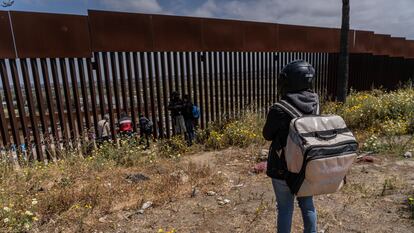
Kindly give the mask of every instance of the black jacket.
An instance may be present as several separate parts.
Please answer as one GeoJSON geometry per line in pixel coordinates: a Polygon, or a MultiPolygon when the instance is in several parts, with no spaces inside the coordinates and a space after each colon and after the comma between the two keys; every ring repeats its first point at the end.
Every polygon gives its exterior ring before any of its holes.
{"type": "Polygon", "coordinates": [[[171,99],[171,101],[169,103],[168,108],[171,112],[172,117],[176,117],[177,116],[182,115],[183,107],[184,109],[184,104],[182,100],[178,98],[174,98],[176,99],[171,99]]]}
{"type": "MultiPolygon", "coordinates": [[[[272,178],[281,179],[285,179],[287,167],[286,162],[284,159],[284,153],[281,149],[286,146],[290,122],[293,118],[277,106],[272,106],[269,110],[264,128],[263,129],[263,137],[267,140],[272,142],[269,151],[267,167],[267,175],[272,178]],[[278,155],[278,150],[282,153],[280,157],[278,155]]],[[[319,103],[319,99],[316,93],[309,91],[304,91],[296,93],[287,93],[282,99],[286,100],[304,114],[315,114],[319,103]]]]}
{"type": "Polygon", "coordinates": [[[139,120],[139,125],[141,133],[142,134],[151,134],[152,132],[152,122],[147,118],[143,116],[139,120]]]}
{"type": "Polygon", "coordinates": [[[192,105],[191,101],[187,101],[183,102],[183,109],[182,114],[185,120],[192,120],[194,119],[192,111],[193,107],[193,103],[192,105]]]}

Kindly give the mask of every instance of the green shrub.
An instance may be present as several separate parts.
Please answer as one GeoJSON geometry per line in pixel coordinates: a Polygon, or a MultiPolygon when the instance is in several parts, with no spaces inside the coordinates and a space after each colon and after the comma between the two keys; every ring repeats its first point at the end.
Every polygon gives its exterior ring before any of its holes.
{"type": "Polygon", "coordinates": [[[121,140],[118,145],[111,142],[105,142],[92,152],[92,157],[96,158],[96,165],[107,163],[113,161],[117,165],[127,166],[127,167],[136,165],[143,157],[143,152],[144,146],[139,145],[139,143],[134,139],[130,139],[128,140],[121,140]]]}
{"type": "Polygon", "coordinates": [[[209,149],[220,149],[225,147],[224,138],[224,134],[215,130],[213,130],[208,132],[208,136],[204,143],[204,146],[209,149]]]}
{"type": "Polygon", "coordinates": [[[10,196],[3,193],[3,190],[1,190],[0,197],[0,229],[8,229],[9,232],[26,232],[32,228],[34,224],[38,221],[38,217],[36,213],[38,200],[35,198],[31,198],[27,195],[22,194],[10,196]]]}
{"type": "Polygon", "coordinates": [[[410,125],[413,120],[414,114],[414,89],[410,88],[406,88],[395,91],[388,92],[381,90],[375,90],[367,92],[353,92],[349,95],[345,104],[342,104],[331,102],[326,103],[323,108],[325,114],[337,114],[342,116],[347,123],[348,126],[353,129],[363,130],[372,128],[378,132],[382,131],[385,127],[384,122],[390,125],[396,124],[398,128],[397,134],[404,134],[410,131],[410,125]]]}
{"type": "Polygon", "coordinates": [[[414,129],[414,89],[408,87],[394,91],[388,92],[381,90],[376,90],[361,92],[352,92],[348,97],[346,103],[342,104],[334,102],[325,103],[322,110],[326,114],[337,114],[342,116],[350,128],[354,130],[359,141],[365,141],[362,145],[361,149],[366,151],[381,152],[387,152],[400,154],[409,147],[412,140],[402,135],[413,133],[414,129]]]}
{"type": "Polygon", "coordinates": [[[165,139],[160,141],[158,145],[158,152],[161,156],[169,158],[178,158],[183,154],[189,150],[187,143],[181,135],[176,135],[178,136],[174,136],[169,139],[165,139]]]}
{"type": "Polygon", "coordinates": [[[250,112],[247,112],[237,119],[229,119],[225,121],[219,123],[215,123],[209,126],[207,129],[199,131],[197,135],[200,144],[201,143],[208,149],[220,149],[225,148],[230,146],[245,147],[255,143],[260,143],[264,142],[261,133],[264,124],[264,120],[254,113],[250,112]]]}
{"type": "Polygon", "coordinates": [[[14,170],[9,170],[7,176],[1,179],[0,180],[0,232],[29,232],[41,217],[39,210],[40,199],[36,194],[39,190],[41,186],[39,180],[42,179],[50,179],[50,175],[45,172],[49,164],[39,163],[35,162],[29,166],[14,170]]]}
{"type": "Polygon", "coordinates": [[[246,147],[254,143],[255,143],[259,142],[262,136],[261,135],[255,127],[254,125],[249,125],[249,122],[238,121],[234,121],[226,126],[223,136],[224,136],[225,143],[226,145],[242,147],[246,147]]]}
{"type": "Polygon", "coordinates": [[[328,102],[323,105],[323,113],[328,114],[337,114],[343,117],[347,124],[355,133],[358,139],[364,142],[361,147],[362,150],[376,152],[387,152],[399,154],[411,146],[412,138],[408,138],[403,136],[414,132],[414,90],[410,87],[406,87],[395,91],[388,92],[381,90],[376,90],[360,92],[352,92],[347,98],[346,103],[342,104],[334,102],[328,102]]]}
{"type": "Polygon", "coordinates": [[[379,139],[376,135],[371,135],[362,145],[361,150],[365,151],[369,151],[372,152],[377,153],[384,150],[384,145],[379,139]]]}
{"type": "Polygon", "coordinates": [[[388,136],[393,136],[404,135],[408,133],[409,129],[409,124],[408,120],[404,117],[399,117],[395,119],[388,119],[382,122],[380,126],[381,131],[383,135],[388,136]]]}

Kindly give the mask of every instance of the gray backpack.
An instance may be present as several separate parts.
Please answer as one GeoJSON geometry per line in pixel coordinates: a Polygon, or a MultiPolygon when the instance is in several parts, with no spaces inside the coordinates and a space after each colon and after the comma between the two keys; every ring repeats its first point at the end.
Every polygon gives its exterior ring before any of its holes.
{"type": "Polygon", "coordinates": [[[292,117],[287,144],[285,148],[285,158],[288,170],[286,180],[291,192],[295,194],[299,197],[333,193],[337,191],[342,187],[344,179],[356,156],[358,144],[352,133],[347,127],[344,121],[340,116],[334,115],[304,115],[293,106],[286,101],[282,100],[276,105],[292,117]]]}

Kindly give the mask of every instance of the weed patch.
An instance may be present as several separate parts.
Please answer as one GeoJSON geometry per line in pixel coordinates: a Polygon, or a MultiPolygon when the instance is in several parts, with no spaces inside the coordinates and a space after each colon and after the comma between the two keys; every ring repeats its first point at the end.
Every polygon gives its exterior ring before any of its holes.
{"type": "Polygon", "coordinates": [[[178,158],[189,150],[187,143],[182,136],[173,136],[172,138],[168,139],[161,140],[158,145],[158,152],[160,156],[167,158],[178,158]]]}
{"type": "Polygon", "coordinates": [[[381,90],[376,90],[364,92],[352,92],[348,97],[346,103],[342,104],[334,102],[329,102],[324,105],[323,109],[325,114],[337,114],[343,117],[349,127],[354,130],[359,141],[365,141],[361,149],[365,151],[382,152],[386,152],[396,154],[400,154],[408,150],[413,149],[413,137],[409,137],[405,136],[413,133],[414,125],[414,92],[413,88],[408,87],[394,91],[388,92],[381,90]]]}
{"type": "Polygon", "coordinates": [[[221,149],[233,146],[244,148],[250,145],[255,144],[263,144],[264,142],[262,135],[262,130],[264,123],[264,119],[260,118],[258,115],[251,112],[247,112],[240,117],[239,119],[229,120],[215,124],[210,125],[207,129],[198,132],[199,138],[199,142],[204,145],[206,149],[221,149]]]}

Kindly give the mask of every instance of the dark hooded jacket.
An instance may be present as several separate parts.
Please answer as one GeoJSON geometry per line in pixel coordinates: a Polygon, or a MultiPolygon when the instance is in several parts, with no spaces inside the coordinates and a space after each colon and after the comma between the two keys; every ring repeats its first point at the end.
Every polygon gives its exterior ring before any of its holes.
{"type": "MultiPolygon", "coordinates": [[[[290,122],[293,118],[277,106],[272,106],[269,110],[264,128],[263,129],[263,135],[265,139],[272,142],[269,151],[267,166],[267,175],[272,178],[281,179],[285,179],[287,167],[284,157],[284,150],[279,158],[277,151],[279,151],[286,146],[290,122]]],[[[311,91],[302,91],[295,93],[289,93],[282,97],[282,99],[288,102],[304,114],[317,114],[317,107],[319,103],[319,98],[317,94],[311,91]]]]}
{"type": "Polygon", "coordinates": [[[182,112],[184,107],[184,103],[180,98],[174,97],[176,98],[172,98],[169,103],[168,108],[171,112],[171,116],[174,117],[182,115],[182,112]]]}

